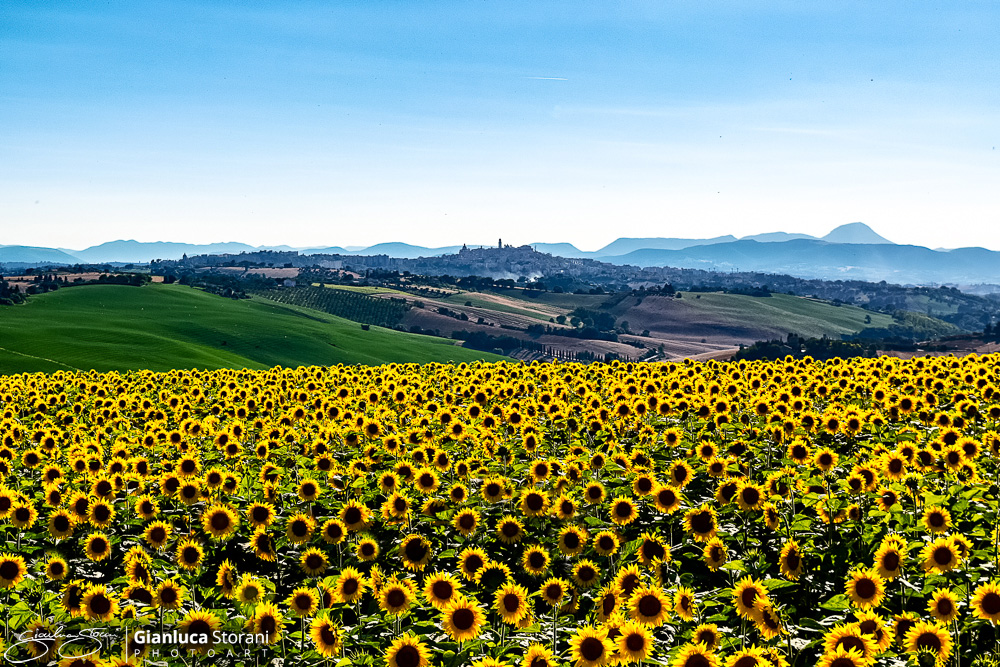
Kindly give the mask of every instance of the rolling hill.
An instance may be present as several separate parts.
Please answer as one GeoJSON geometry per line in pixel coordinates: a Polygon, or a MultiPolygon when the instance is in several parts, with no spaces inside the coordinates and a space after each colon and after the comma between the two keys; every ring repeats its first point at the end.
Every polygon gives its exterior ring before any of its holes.
{"type": "Polygon", "coordinates": [[[364,332],[359,324],[312,310],[255,299],[236,301],[205,293],[186,286],[154,284],[139,288],[123,286],[91,286],[68,288],[32,297],[25,305],[0,308],[0,373],[36,372],[73,369],[102,371],[140,369],[161,371],[177,368],[263,368],[281,366],[463,361],[499,357],[455,346],[448,341],[372,327],[364,332]]]}

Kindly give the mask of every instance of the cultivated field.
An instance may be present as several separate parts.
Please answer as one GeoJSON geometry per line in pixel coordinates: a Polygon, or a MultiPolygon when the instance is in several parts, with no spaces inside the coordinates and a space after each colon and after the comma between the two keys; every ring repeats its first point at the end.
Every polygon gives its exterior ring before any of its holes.
{"type": "Polygon", "coordinates": [[[6,544],[0,553],[0,600],[8,660],[45,661],[95,650],[80,637],[85,628],[110,633],[101,658],[165,659],[171,664],[265,664],[277,656],[303,665],[589,667],[634,663],[691,667],[805,665],[987,664],[998,649],[998,476],[1000,472],[1000,358],[962,358],[655,364],[402,364],[362,367],[25,375],[0,378],[0,514],[6,544]],[[183,632],[190,639],[149,647],[139,632],[183,632]]]}

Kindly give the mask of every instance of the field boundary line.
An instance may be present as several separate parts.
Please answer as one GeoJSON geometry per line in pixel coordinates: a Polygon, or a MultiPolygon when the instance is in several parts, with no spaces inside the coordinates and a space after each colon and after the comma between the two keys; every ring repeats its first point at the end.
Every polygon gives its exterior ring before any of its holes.
{"type": "Polygon", "coordinates": [[[51,359],[28,354],[2,347],[0,347],[0,351],[3,351],[28,358],[45,361],[71,369],[79,372],[83,372],[82,369],[72,366],[68,364],[51,359]]]}

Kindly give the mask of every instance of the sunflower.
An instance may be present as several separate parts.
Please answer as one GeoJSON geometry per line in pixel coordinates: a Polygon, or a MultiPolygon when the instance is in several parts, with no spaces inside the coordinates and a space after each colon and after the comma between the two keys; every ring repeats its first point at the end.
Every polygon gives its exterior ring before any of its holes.
{"type": "Polygon", "coordinates": [[[193,571],[198,569],[201,565],[204,555],[204,551],[202,546],[196,542],[188,538],[178,544],[176,552],[176,561],[179,566],[185,569],[193,571]]]}
{"type": "Polygon", "coordinates": [[[931,599],[927,605],[927,612],[941,624],[946,624],[958,617],[958,600],[954,593],[949,589],[938,589],[933,594],[931,599]]]}
{"type": "Polygon", "coordinates": [[[446,606],[442,612],[443,616],[443,626],[446,633],[455,641],[464,641],[478,637],[485,618],[481,608],[473,601],[461,596],[446,606]]]}
{"type": "Polygon", "coordinates": [[[854,648],[849,649],[839,645],[837,648],[831,651],[826,651],[820,658],[817,667],[866,667],[871,663],[861,652],[854,648]]]}
{"type": "Polygon", "coordinates": [[[950,512],[946,509],[938,507],[928,507],[923,514],[922,522],[926,530],[933,534],[947,532],[951,525],[951,517],[950,512]]]}
{"type": "Polygon", "coordinates": [[[405,537],[401,543],[399,549],[399,554],[406,568],[416,571],[422,570],[429,561],[431,557],[431,544],[427,539],[420,535],[416,534],[412,534],[405,537]]]}
{"type": "Polygon", "coordinates": [[[670,600],[661,589],[647,586],[641,586],[636,588],[628,598],[627,607],[630,618],[650,627],[658,627],[664,623],[670,610],[670,600]]]}
{"type": "Polygon", "coordinates": [[[112,547],[110,538],[102,532],[95,532],[88,536],[85,545],[85,551],[87,558],[93,561],[100,561],[110,556],[112,547]]]}
{"type": "Polygon", "coordinates": [[[310,625],[310,636],[316,649],[324,658],[335,657],[341,653],[343,646],[342,638],[339,628],[332,623],[329,619],[323,618],[315,618],[310,625]]]}
{"type": "Polygon", "coordinates": [[[289,518],[286,523],[286,529],[285,533],[287,538],[290,543],[301,544],[309,541],[315,528],[315,522],[312,517],[302,513],[297,513],[289,518]]]}
{"type": "Polygon", "coordinates": [[[257,578],[245,573],[236,588],[234,596],[237,601],[242,604],[256,604],[261,601],[263,593],[263,588],[257,578]]]}
{"type": "Polygon", "coordinates": [[[575,662],[576,667],[599,667],[610,662],[615,649],[614,645],[608,637],[608,632],[606,628],[587,626],[581,626],[574,634],[570,642],[571,657],[575,662]]]}
{"type": "Polygon", "coordinates": [[[1000,585],[990,582],[979,586],[976,590],[970,605],[974,612],[975,617],[979,619],[988,620],[994,623],[1000,620],[1000,585]]]}
{"type": "Polygon", "coordinates": [[[691,636],[691,641],[696,644],[703,644],[707,651],[713,651],[720,645],[722,638],[718,628],[715,624],[701,624],[694,629],[691,636]]]}
{"type": "Polygon", "coordinates": [[[380,552],[377,542],[372,537],[364,537],[357,542],[354,549],[357,557],[362,561],[369,562],[375,560],[378,556],[380,552]]]}
{"type": "Polygon", "coordinates": [[[594,551],[600,556],[605,556],[614,555],[620,545],[620,541],[617,535],[610,531],[601,531],[594,537],[593,546],[594,551]]]}
{"type": "Polygon", "coordinates": [[[687,621],[694,620],[695,614],[697,610],[696,600],[693,592],[689,587],[681,586],[674,592],[673,599],[673,608],[680,617],[687,621]]]}
{"type": "Polygon", "coordinates": [[[398,616],[404,614],[416,598],[417,593],[415,584],[408,580],[401,581],[394,576],[383,584],[379,589],[378,593],[379,607],[389,614],[398,616]]]}
{"type": "Polygon", "coordinates": [[[27,568],[24,560],[21,556],[3,552],[0,556],[0,588],[10,588],[19,583],[27,572],[27,568]]]}
{"type": "Polygon", "coordinates": [[[781,574],[791,581],[796,581],[801,574],[803,569],[803,564],[801,550],[796,540],[789,540],[783,547],[780,553],[779,560],[781,574]]]}
{"type": "Polygon", "coordinates": [[[345,603],[352,603],[360,599],[363,595],[368,583],[359,571],[351,567],[346,567],[340,573],[334,585],[335,587],[334,591],[336,599],[340,602],[345,603]]]}
{"type": "Polygon", "coordinates": [[[936,573],[941,573],[949,571],[955,568],[961,560],[959,549],[952,538],[946,537],[939,537],[932,542],[925,545],[921,552],[922,566],[925,572],[936,573]]]}
{"type": "Polygon", "coordinates": [[[318,576],[323,574],[328,567],[329,563],[325,554],[317,548],[310,548],[303,552],[299,559],[300,569],[309,576],[318,576]]]}
{"type": "Polygon", "coordinates": [[[239,519],[236,513],[232,508],[219,504],[211,506],[202,513],[201,520],[202,527],[205,532],[211,535],[211,539],[215,541],[224,541],[233,535],[239,527],[239,519]]]}
{"type": "MultiPolygon", "coordinates": [[[[55,581],[61,580],[67,576],[69,568],[66,560],[59,556],[52,556],[46,561],[45,570],[45,574],[48,580],[55,581]]],[[[0,582],[5,578],[0,573],[0,582]]],[[[0,569],[2,569],[2,564],[0,564],[0,569]]]]}
{"type": "Polygon", "coordinates": [[[902,572],[906,557],[904,550],[906,546],[905,542],[901,544],[893,540],[886,538],[881,544],[874,557],[875,564],[875,568],[880,576],[886,580],[892,580],[899,576],[902,572]]]}
{"type": "Polygon", "coordinates": [[[672,464],[667,473],[671,484],[678,489],[682,489],[690,483],[694,476],[694,471],[686,461],[678,460],[672,464]]]}
{"type": "Polygon", "coordinates": [[[841,649],[848,651],[854,650],[861,654],[862,658],[867,662],[874,658],[877,648],[876,642],[869,634],[863,633],[857,623],[843,624],[835,625],[824,637],[824,653],[831,653],[841,649]]]}
{"type": "Polygon", "coordinates": [[[42,663],[58,654],[63,641],[58,632],[48,620],[35,619],[28,624],[27,629],[18,635],[19,645],[26,645],[27,652],[38,664],[42,663]]]}
{"type": "Polygon", "coordinates": [[[759,616],[758,601],[769,601],[768,592],[762,581],[756,580],[748,576],[736,582],[736,586],[732,589],[733,603],[740,617],[753,621],[757,621],[759,616]]]}
{"type": "Polygon", "coordinates": [[[497,521],[496,531],[498,539],[507,544],[513,544],[519,541],[522,537],[524,533],[522,523],[510,514],[497,521]]]}
{"type": "Polygon", "coordinates": [[[266,531],[266,527],[262,526],[256,529],[251,537],[250,545],[254,548],[255,554],[259,559],[266,561],[274,562],[276,558],[275,547],[273,539],[266,531]]]}
{"type": "Polygon", "coordinates": [[[653,639],[650,631],[644,624],[634,621],[628,621],[619,629],[617,639],[617,651],[619,664],[631,662],[641,663],[652,655],[653,639]]]}
{"type": "Polygon", "coordinates": [[[169,539],[173,528],[168,524],[161,521],[154,521],[147,526],[143,532],[143,538],[149,546],[155,549],[162,548],[169,539]]]}
{"type": "Polygon", "coordinates": [[[349,532],[355,532],[364,530],[369,526],[370,513],[369,509],[361,503],[352,500],[345,503],[341,509],[338,516],[339,519],[349,532]]]}
{"type": "Polygon", "coordinates": [[[887,650],[890,646],[892,642],[892,638],[888,630],[885,619],[870,609],[869,610],[856,612],[857,626],[861,633],[866,635],[870,635],[876,644],[876,651],[881,652],[887,650]]]}
{"type": "Polygon", "coordinates": [[[441,610],[460,595],[461,583],[450,574],[436,573],[426,577],[423,592],[425,600],[435,608],[441,610]]]}
{"type": "Polygon", "coordinates": [[[622,496],[618,496],[611,502],[609,510],[611,520],[617,525],[622,526],[632,523],[638,516],[637,508],[630,498],[622,496]]]}
{"type": "Polygon", "coordinates": [[[37,519],[38,514],[33,504],[21,501],[13,504],[8,515],[8,519],[13,526],[27,530],[31,528],[37,519]]]}
{"type": "Polygon", "coordinates": [[[716,515],[714,509],[708,505],[702,505],[701,507],[688,510],[685,514],[684,519],[685,529],[693,534],[695,541],[708,541],[716,535],[716,515]]]}
{"type": "Polygon", "coordinates": [[[557,667],[557,660],[551,649],[541,644],[533,643],[528,648],[519,666],[520,667],[557,667]]]}
{"type": "Polygon", "coordinates": [[[481,488],[482,497],[489,503],[496,503],[503,499],[506,488],[504,480],[496,478],[485,479],[481,488]]]}
{"type": "Polygon", "coordinates": [[[298,485],[297,492],[299,499],[305,502],[313,502],[321,495],[322,490],[318,482],[315,480],[306,478],[300,481],[298,485]]]}
{"type": "Polygon", "coordinates": [[[544,581],[539,589],[541,597],[546,603],[553,607],[560,604],[570,589],[568,582],[563,579],[554,577],[544,581]]]}
{"type": "Polygon", "coordinates": [[[81,602],[84,617],[88,620],[97,620],[108,621],[115,615],[118,609],[118,602],[115,596],[103,585],[91,585],[85,589],[81,602]]]}
{"type": "Polygon", "coordinates": [[[813,458],[814,465],[822,470],[822,471],[827,472],[837,465],[840,456],[827,447],[817,452],[816,453],[813,458]]]}
{"type": "Polygon", "coordinates": [[[846,582],[845,591],[852,603],[862,609],[866,609],[879,606],[884,598],[885,594],[885,581],[874,567],[869,569],[857,569],[850,573],[848,581],[846,582]]]}
{"type": "Polygon", "coordinates": [[[165,609],[179,609],[184,599],[184,589],[171,580],[165,580],[158,585],[154,593],[153,602],[154,606],[161,607],[165,609]]]}
{"type": "Polygon", "coordinates": [[[385,653],[384,660],[386,667],[429,667],[429,649],[419,638],[411,634],[408,634],[395,638],[385,653]]]}
{"type": "Polygon", "coordinates": [[[946,664],[951,655],[954,641],[945,627],[923,621],[917,621],[913,627],[905,634],[905,650],[910,653],[916,653],[924,651],[930,652],[935,658],[938,664],[946,664]]]}
{"type": "Polygon", "coordinates": [[[584,488],[584,497],[588,504],[595,505],[599,504],[604,501],[605,493],[604,487],[600,482],[591,482],[584,488]]]}
{"type": "Polygon", "coordinates": [[[672,513],[679,509],[684,497],[673,487],[666,485],[658,485],[654,491],[653,495],[657,509],[661,512],[668,513],[672,513]]]}
{"type": "Polygon", "coordinates": [[[48,531],[50,536],[54,539],[61,539],[69,537],[73,534],[76,523],[76,519],[65,509],[60,509],[50,514],[48,522],[48,531]]]}
{"type": "Polygon", "coordinates": [[[513,583],[508,583],[500,588],[495,594],[494,607],[504,622],[516,626],[524,617],[531,612],[527,601],[528,593],[524,587],[513,583]]]}
{"type": "Polygon", "coordinates": [[[547,551],[537,545],[532,545],[523,552],[520,562],[525,571],[534,576],[539,576],[547,570],[550,562],[550,558],[547,551]]]}
{"type": "Polygon", "coordinates": [[[719,667],[719,662],[713,651],[713,647],[704,644],[699,642],[693,642],[683,645],[680,649],[670,667],[719,667]]]}
{"type": "Polygon", "coordinates": [[[292,592],[285,601],[294,615],[298,617],[302,617],[309,616],[315,613],[319,605],[319,600],[316,593],[313,589],[305,587],[299,587],[292,591],[292,592]]]}
{"type": "MultiPolygon", "coordinates": [[[[74,617],[81,616],[83,612],[82,607],[82,601],[85,585],[82,580],[72,580],[63,584],[61,591],[60,606],[69,614],[74,617]]],[[[0,558],[1,563],[3,558],[0,558]]]]}
{"type": "Polygon", "coordinates": [[[641,575],[639,567],[634,564],[620,568],[614,579],[615,590],[623,601],[627,600],[641,583],[641,575]]]}
{"type": "Polygon", "coordinates": [[[321,526],[321,534],[325,542],[329,544],[337,544],[344,540],[347,533],[346,526],[338,519],[329,519],[321,526]]]}
{"type": "Polygon", "coordinates": [[[94,499],[90,504],[88,510],[88,520],[94,527],[101,528],[105,527],[111,524],[116,514],[112,505],[103,499],[94,499]]]}
{"type": "Polygon", "coordinates": [[[533,489],[522,492],[519,505],[521,513],[528,517],[539,516],[547,514],[550,502],[548,495],[536,490],[533,489]]]}
{"type": "Polygon", "coordinates": [[[473,580],[479,572],[490,560],[482,549],[469,547],[463,550],[459,555],[459,566],[463,576],[468,580],[473,580]]]}
{"type": "Polygon", "coordinates": [[[254,634],[263,634],[266,642],[271,645],[281,641],[284,619],[278,608],[273,603],[265,602],[258,605],[252,617],[248,619],[247,624],[248,628],[252,630],[254,634]]]}
{"type": "Polygon", "coordinates": [[[756,510],[760,509],[766,500],[766,492],[762,486],[742,480],[737,485],[736,501],[739,507],[745,511],[756,510]]]}
{"type": "Polygon", "coordinates": [[[703,549],[703,559],[706,564],[712,571],[716,571],[728,561],[728,552],[723,542],[718,537],[712,537],[705,545],[703,549]]]}
{"type": "Polygon", "coordinates": [[[476,532],[480,519],[480,515],[476,510],[470,509],[463,509],[456,513],[452,521],[452,525],[463,537],[467,537],[476,532]]]}
{"type": "Polygon", "coordinates": [[[572,578],[575,584],[581,589],[588,589],[600,582],[600,568],[591,560],[584,559],[579,561],[573,566],[572,573],[572,578]]]}
{"type": "Polygon", "coordinates": [[[223,626],[221,621],[213,612],[204,610],[190,610],[183,618],[179,624],[179,631],[187,635],[191,640],[199,636],[205,638],[204,641],[181,644],[185,648],[202,654],[206,653],[213,648],[216,632],[223,626]]]}
{"type": "Polygon", "coordinates": [[[255,528],[262,526],[268,526],[275,520],[275,511],[273,506],[267,503],[255,502],[248,508],[246,513],[249,522],[255,528]]]}
{"type": "Polygon", "coordinates": [[[616,613],[618,606],[618,595],[616,587],[612,584],[607,584],[598,592],[594,598],[594,604],[597,614],[597,620],[603,622],[616,613]]]}
{"type": "Polygon", "coordinates": [[[560,530],[558,541],[558,547],[563,554],[569,556],[574,556],[580,554],[584,549],[588,540],[588,534],[585,529],[575,526],[566,526],[560,530]]]}
{"type": "Polygon", "coordinates": [[[769,600],[763,599],[759,599],[756,604],[757,617],[754,622],[758,630],[763,636],[765,640],[769,640],[787,633],[779,615],[769,600]]]}

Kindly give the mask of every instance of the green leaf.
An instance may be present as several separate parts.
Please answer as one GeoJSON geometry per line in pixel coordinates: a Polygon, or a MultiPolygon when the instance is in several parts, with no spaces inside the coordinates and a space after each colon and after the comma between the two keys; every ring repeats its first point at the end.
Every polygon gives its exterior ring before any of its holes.
{"type": "Polygon", "coordinates": [[[788,587],[795,586],[796,584],[795,582],[779,579],[768,579],[764,581],[764,585],[770,590],[775,590],[788,587]]]}
{"type": "Polygon", "coordinates": [[[849,600],[845,594],[838,594],[818,606],[821,608],[830,611],[843,611],[849,607],[849,600]]]}

